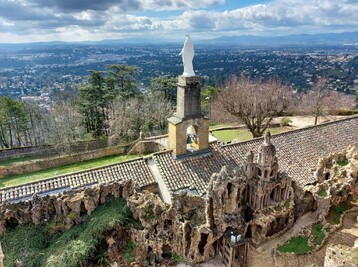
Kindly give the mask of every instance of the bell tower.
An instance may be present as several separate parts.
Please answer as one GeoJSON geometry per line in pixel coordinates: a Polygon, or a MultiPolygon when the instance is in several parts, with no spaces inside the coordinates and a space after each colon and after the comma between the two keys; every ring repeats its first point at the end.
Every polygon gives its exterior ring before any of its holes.
{"type": "Polygon", "coordinates": [[[188,76],[180,75],[178,77],[177,92],[177,103],[176,112],[172,117],[168,119],[168,147],[173,150],[174,158],[178,159],[187,155],[201,154],[209,151],[209,119],[204,116],[201,111],[200,98],[200,87],[199,76],[188,76]]]}

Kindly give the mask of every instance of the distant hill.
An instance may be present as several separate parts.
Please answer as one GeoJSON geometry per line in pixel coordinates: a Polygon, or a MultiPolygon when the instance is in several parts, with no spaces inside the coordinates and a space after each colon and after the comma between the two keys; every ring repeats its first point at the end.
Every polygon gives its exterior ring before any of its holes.
{"type": "MultiPolygon", "coordinates": [[[[229,36],[222,36],[217,38],[204,40],[196,39],[195,43],[202,45],[228,45],[251,46],[313,46],[317,45],[324,46],[347,45],[354,45],[358,47],[358,31],[354,32],[335,33],[317,34],[301,34],[277,36],[255,36],[251,35],[229,36]]],[[[69,42],[57,41],[45,42],[23,43],[14,44],[4,43],[0,43],[0,50],[17,50],[41,47],[72,45],[107,45],[111,46],[116,45],[128,46],[149,44],[154,45],[175,45],[182,44],[182,41],[173,42],[158,38],[129,38],[127,39],[119,39],[95,41],[69,42]]]]}
{"type": "Polygon", "coordinates": [[[276,46],[299,45],[311,45],[309,46],[316,45],[358,45],[358,32],[346,32],[342,33],[337,33],[315,34],[314,35],[306,34],[287,35],[281,36],[254,36],[250,35],[234,36],[224,36],[217,38],[205,41],[206,43],[215,44],[233,44],[249,46],[251,45],[258,46],[276,46]]]}

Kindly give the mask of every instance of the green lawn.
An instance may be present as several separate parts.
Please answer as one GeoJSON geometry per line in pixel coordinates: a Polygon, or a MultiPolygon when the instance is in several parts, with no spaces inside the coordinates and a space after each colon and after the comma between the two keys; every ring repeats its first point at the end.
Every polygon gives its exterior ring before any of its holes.
{"type": "Polygon", "coordinates": [[[316,224],[312,226],[312,230],[311,233],[314,237],[314,241],[313,241],[315,245],[321,245],[322,242],[325,236],[324,232],[323,231],[323,225],[321,224],[316,224]]]}
{"type": "Polygon", "coordinates": [[[279,247],[278,250],[283,253],[292,252],[296,254],[304,254],[312,250],[312,247],[308,245],[308,237],[294,237],[288,242],[279,247]]]}
{"type": "MultiPolygon", "coordinates": [[[[129,209],[124,199],[118,198],[104,204],[95,209],[91,216],[87,217],[84,223],[77,225],[66,231],[61,232],[65,226],[62,221],[50,222],[48,225],[36,226],[32,224],[20,225],[13,229],[8,229],[0,238],[5,255],[4,260],[4,265],[10,267],[18,266],[15,260],[20,260],[24,266],[31,267],[68,267],[85,266],[87,261],[91,259],[99,266],[105,259],[104,249],[101,247],[101,234],[107,230],[115,228],[119,225],[132,226],[133,219],[129,209]]],[[[102,240],[106,244],[105,240],[102,240]]]]}
{"type": "Polygon", "coordinates": [[[6,187],[18,185],[26,183],[40,180],[56,176],[56,175],[62,175],[70,173],[98,167],[110,164],[112,164],[127,160],[133,159],[139,156],[136,155],[114,155],[91,160],[73,164],[61,166],[59,167],[43,170],[36,172],[17,175],[12,176],[0,179],[0,187],[6,187]]]}
{"type": "MultiPolygon", "coordinates": [[[[252,139],[252,134],[246,129],[238,129],[236,130],[225,130],[213,131],[212,134],[221,141],[226,143],[229,142],[234,141],[232,140],[237,139],[240,141],[244,141],[252,139]]],[[[275,134],[289,131],[294,129],[291,127],[273,127],[275,128],[271,128],[267,129],[272,133],[270,134],[275,134]]]]}

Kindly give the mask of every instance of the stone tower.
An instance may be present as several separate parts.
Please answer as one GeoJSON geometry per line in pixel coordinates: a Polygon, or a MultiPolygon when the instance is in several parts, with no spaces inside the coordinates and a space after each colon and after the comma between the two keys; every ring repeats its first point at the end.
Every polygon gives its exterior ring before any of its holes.
{"type": "Polygon", "coordinates": [[[173,154],[175,158],[185,157],[185,155],[201,153],[207,152],[209,147],[209,119],[204,116],[201,111],[200,98],[200,89],[199,76],[191,76],[189,77],[181,75],[178,77],[177,92],[177,107],[175,115],[168,119],[168,142],[169,149],[173,149],[173,154]]]}
{"type": "Polygon", "coordinates": [[[258,211],[272,205],[276,205],[281,202],[289,199],[291,187],[291,180],[286,173],[278,172],[278,163],[275,146],[271,142],[271,133],[266,132],[263,143],[259,146],[258,151],[257,162],[252,161],[254,156],[251,151],[247,154],[247,158],[243,165],[243,170],[247,179],[246,199],[247,205],[254,211],[258,211]]]}
{"type": "Polygon", "coordinates": [[[259,147],[258,151],[257,170],[257,176],[263,180],[267,181],[271,179],[275,179],[277,176],[278,170],[278,166],[275,147],[271,142],[271,136],[270,132],[267,131],[264,136],[264,141],[259,147]]]}

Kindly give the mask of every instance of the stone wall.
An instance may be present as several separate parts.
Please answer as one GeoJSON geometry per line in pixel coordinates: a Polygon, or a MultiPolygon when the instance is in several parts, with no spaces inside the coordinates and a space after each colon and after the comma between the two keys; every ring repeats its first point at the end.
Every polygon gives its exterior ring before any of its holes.
{"type": "Polygon", "coordinates": [[[117,146],[85,152],[82,153],[56,157],[27,161],[21,164],[12,165],[8,166],[0,166],[0,179],[11,175],[15,175],[20,174],[33,172],[46,169],[80,162],[97,158],[118,154],[125,154],[128,146],[117,146]]]}
{"type": "Polygon", "coordinates": [[[24,156],[35,156],[37,157],[55,155],[60,154],[64,152],[67,154],[74,153],[78,153],[92,150],[101,149],[107,147],[107,140],[96,140],[90,141],[80,142],[66,146],[59,147],[53,146],[39,146],[25,147],[9,149],[0,150],[0,160],[3,160],[15,157],[24,156]]]}
{"type": "Polygon", "coordinates": [[[159,152],[167,149],[166,148],[166,147],[154,141],[146,140],[141,140],[143,141],[139,141],[129,150],[128,154],[141,154],[141,155],[149,153],[159,152]]]}

